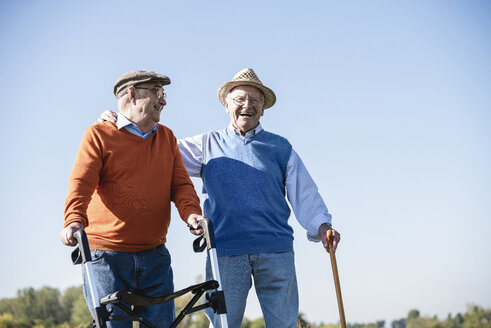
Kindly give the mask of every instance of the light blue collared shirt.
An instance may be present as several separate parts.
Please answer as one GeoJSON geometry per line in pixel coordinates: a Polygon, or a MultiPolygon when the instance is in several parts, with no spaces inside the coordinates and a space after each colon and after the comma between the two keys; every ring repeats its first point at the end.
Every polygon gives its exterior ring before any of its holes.
{"type": "MultiPolygon", "coordinates": [[[[296,152],[292,149],[287,166],[285,186],[287,191],[287,197],[290,203],[296,218],[301,225],[307,229],[307,236],[310,241],[320,241],[320,237],[318,233],[318,227],[323,223],[332,224],[332,218],[320,194],[316,185],[299,156],[296,152]]],[[[200,177],[201,167],[203,164],[203,134],[183,139],[178,139],[178,144],[182,157],[183,162],[190,176],[195,177],[200,177]]],[[[247,132],[245,136],[242,136],[239,131],[229,124],[228,129],[245,140],[253,136],[263,130],[261,123],[255,128],[247,132]]]]}
{"type": "Polygon", "coordinates": [[[124,128],[131,133],[145,139],[152,135],[158,128],[158,124],[157,123],[153,129],[146,133],[142,133],[142,132],[136,124],[132,122],[128,119],[122,114],[118,112],[117,121],[117,127],[120,131],[123,127],[124,128]]]}

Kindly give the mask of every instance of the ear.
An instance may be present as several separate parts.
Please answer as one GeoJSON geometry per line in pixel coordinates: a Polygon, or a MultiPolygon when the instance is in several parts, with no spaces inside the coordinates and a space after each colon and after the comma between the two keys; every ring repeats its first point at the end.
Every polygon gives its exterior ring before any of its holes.
{"type": "Polygon", "coordinates": [[[228,102],[226,102],[225,106],[225,110],[228,115],[229,113],[228,102]]]}
{"type": "Polygon", "coordinates": [[[128,86],[126,93],[127,91],[128,99],[133,105],[136,105],[136,96],[135,98],[136,92],[136,88],[135,90],[134,86],[130,86],[129,88],[128,86]]]}

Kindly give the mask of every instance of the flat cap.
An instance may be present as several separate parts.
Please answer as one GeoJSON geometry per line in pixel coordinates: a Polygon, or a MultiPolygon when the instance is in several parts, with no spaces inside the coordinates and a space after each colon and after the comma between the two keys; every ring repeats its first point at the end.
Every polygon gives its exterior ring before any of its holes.
{"type": "Polygon", "coordinates": [[[162,83],[162,85],[167,85],[171,83],[170,79],[166,76],[152,71],[134,70],[129,72],[125,73],[118,77],[114,85],[113,92],[117,99],[123,96],[129,86],[136,85],[142,83],[149,82],[158,81],[162,83]]]}

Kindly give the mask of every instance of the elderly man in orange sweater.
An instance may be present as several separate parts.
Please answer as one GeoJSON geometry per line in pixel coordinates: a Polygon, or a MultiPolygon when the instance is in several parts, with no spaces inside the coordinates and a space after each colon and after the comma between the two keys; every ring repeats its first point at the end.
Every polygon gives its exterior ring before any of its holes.
{"type": "MultiPolygon", "coordinates": [[[[119,115],[116,123],[108,122],[98,123],[88,128],[83,136],[69,180],[69,188],[65,206],[65,223],[60,235],[63,245],[75,246],[74,232],[84,227],[91,247],[96,285],[99,295],[106,295],[117,290],[126,290],[143,293],[149,296],[157,296],[173,292],[173,276],[169,251],[165,248],[166,236],[170,221],[171,206],[170,201],[174,202],[182,219],[192,226],[203,218],[197,194],[183,164],[176,140],[170,129],[158,123],[161,112],[166,103],[163,86],[171,83],[167,76],[148,71],[131,71],[120,76],[115,83],[113,91],[118,101],[119,115]]],[[[174,305],[172,301],[156,306],[139,308],[138,312],[156,327],[168,327],[174,319],[174,305]]],[[[132,327],[131,321],[110,321],[107,327],[132,327]]],[[[90,309],[91,300],[87,282],[84,276],[84,294],[90,309]]],[[[117,315],[119,310],[115,308],[112,315],[117,315]]]]}

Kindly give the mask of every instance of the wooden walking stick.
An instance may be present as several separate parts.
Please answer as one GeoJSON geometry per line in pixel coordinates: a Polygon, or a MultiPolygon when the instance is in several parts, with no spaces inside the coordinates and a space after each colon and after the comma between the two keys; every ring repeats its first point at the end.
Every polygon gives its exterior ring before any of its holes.
{"type": "Polygon", "coordinates": [[[340,318],[341,326],[342,328],[346,328],[346,323],[343,304],[340,285],[338,272],[335,254],[333,250],[332,251],[334,235],[332,230],[328,230],[327,234],[328,246],[327,250],[330,255],[331,263],[333,274],[336,293],[337,299],[340,318]]]}

